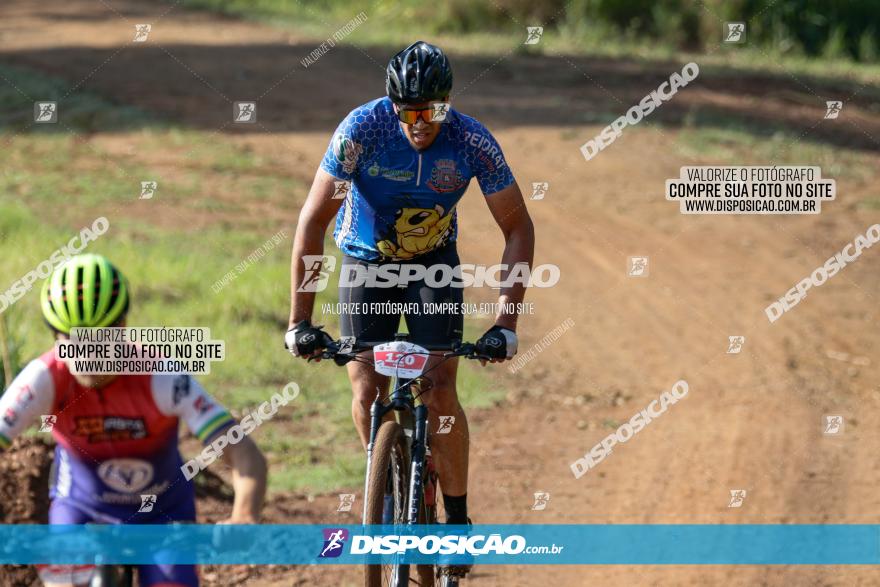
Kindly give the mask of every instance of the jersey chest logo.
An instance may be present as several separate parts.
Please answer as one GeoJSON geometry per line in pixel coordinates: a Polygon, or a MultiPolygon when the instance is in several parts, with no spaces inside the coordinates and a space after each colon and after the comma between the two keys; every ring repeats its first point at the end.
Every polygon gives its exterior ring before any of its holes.
{"type": "Polygon", "coordinates": [[[430,180],[426,183],[433,191],[441,193],[446,193],[455,191],[465,186],[466,182],[460,170],[457,169],[454,161],[450,159],[437,159],[432,170],[430,180]]]}
{"type": "Polygon", "coordinates": [[[432,208],[403,207],[397,210],[393,227],[383,239],[376,242],[376,247],[386,258],[398,260],[410,259],[441,246],[449,237],[451,224],[453,217],[452,210],[448,214],[439,204],[432,208]]]}
{"type": "Polygon", "coordinates": [[[125,493],[135,493],[146,487],[152,480],[154,476],[154,467],[148,462],[140,459],[119,458],[108,460],[101,463],[97,470],[98,475],[105,485],[118,492],[125,493]]]}

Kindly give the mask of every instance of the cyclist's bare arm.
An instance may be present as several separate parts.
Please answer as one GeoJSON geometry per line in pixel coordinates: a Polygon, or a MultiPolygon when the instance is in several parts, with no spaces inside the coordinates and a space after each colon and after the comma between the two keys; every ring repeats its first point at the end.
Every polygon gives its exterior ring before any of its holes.
{"type": "Polygon", "coordinates": [[[223,461],[233,469],[232,483],[234,494],[233,510],[229,519],[223,523],[244,524],[258,523],[266,492],[267,474],[267,467],[266,460],[262,453],[253,440],[248,437],[243,437],[239,443],[230,445],[224,450],[223,461]]]}
{"type": "MultiPolygon", "coordinates": [[[[520,263],[527,263],[531,269],[534,252],[534,228],[521,192],[516,182],[509,186],[484,198],[505,239],[505,246],[501,263],[511,268],[520,263]]],[[[501,289],[499,300],[499,310],[496,316],[496,325],[515,330],[518,316],[515,310],[511,313],[507,309],[510,303],[514,307],[524,299],[526,288],[521,284],[517,283],[501,289]]],[[[505,281],[508,272],[501,272],[500,281],[505,281]]]]}
{"type": "MultiPolygon", "coordinates": [[[[189,430],[206,446],[214,444],[221,436],[230,432],[236,421],[223,406],[210,395],[195,378],[188,374],[154,374],[151,382],[154,402],[162,413],[172,415],[185,422],[189,430]]],[[[253,523],[258,520],[266,489],[267,468],[265,458],[250,438],[244,435],[238,443],[229,442],[222,450],[225,462],[233,468],[233,487],[235,495],[232,516],[226,523],[253,523]]]]}
{"type": "Polygon", "coordinates": [[[335,193],[334,177],[319,167],[306,201],[301,210],[293,243],[291,267],[291,309],[289,323],[291,328],[297,323],[311,318],[315,296],[315,292],[297,292],[298,288],[306,274],[306,268],[302,260],[304,255],[322,255],[325,235],[327,227],[336,214],[344,200],[331,198],[335,193]]]}
{"type": "Polygon", "coordinates": [[[54,383],[47,367],[43,362],[37,359],[28,364],[18,375],[0,399],[0,450],[5,450],[17,436],[21,434],[29,425],[40,420],[40,416],[49,415],[52,409],[54,397],[54,383]]]}

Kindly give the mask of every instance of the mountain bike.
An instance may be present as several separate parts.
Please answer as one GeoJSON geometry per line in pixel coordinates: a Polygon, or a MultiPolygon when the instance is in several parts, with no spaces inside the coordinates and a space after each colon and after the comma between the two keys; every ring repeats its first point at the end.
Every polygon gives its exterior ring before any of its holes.
{"type": "MultiPolygon", "coordinates": [[[[486,359],[471,342],[455,345],[452,351],[437,355],[425,348],[408,342],[406,334],[395,334],[395,341],[373,346],[373,361],[358,355],[350,338],[330,343],[320,356],[325,359],[332,359],[338,366],[353,361],[372,364],[377,372],[389,376],[391,380],[387,401],[378,393],[371,407],[371,424],[367,455],[367,473],[365,482],[363,521],[365,525],[388,524],[402,526],[438,523],[439,478],[432,462],[427,428],[429,412],[420,399],[433,385],[428,373],[444,362],[453,358],[486,359]],[[427,369],[430,356],[442,356],[441,360],[427,369]],[[393,411],[396,419],[386,421],[385,416],[393,411]],[[390,502],[386,508],[386,495],[390,495],[390,502]]],[[[410,583],[410,566],[396,561],[380,565],[365,565],[365,587],[407,587],[410,583]]],[[[440,565],[417,564],[416,568],[417,584],[422,586],[457,587],[461,578],[442,572],[440,565]]]]}

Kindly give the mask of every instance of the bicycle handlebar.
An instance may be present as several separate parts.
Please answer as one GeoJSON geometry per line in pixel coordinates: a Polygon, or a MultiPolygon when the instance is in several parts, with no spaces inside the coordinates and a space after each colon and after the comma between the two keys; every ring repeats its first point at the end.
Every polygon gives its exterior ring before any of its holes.
{"type": "Polygon", "coordinates": [[[336,341],[332,341],[323,348],[319,356],[314,356],[307,359],[310,362],[318,358],[325,359],[332,359],[338,366],[342,366],[356,358],[356,354],[354,351],[341,353],[342,345],[341,341],[336,341]]]}
{"type": "Polygon", "coordinates": [[[462,356],[469,359],[484,359],[489,360],[489,357],[478,352],[477,345],[474,343],[457,343],[451,352],[444,353],[443,357],[445,358],[449,357],[462,356]]]}
{"type": "MultiPolygon", "coordinates": [[[[342,352],[343,345],[340,340],[329,342],[318,357],[308,357],[308,362],[318,358],[333,360],[336,365],[342,366],[357,358],[357,352],[353,350],[351,351],[342,352]]],[[[477,345],[474,343],[456,343],[451,351],[442,354],[443,359],[447,360],[454,357],[464,357],[468,359],[479,360],[490,360],[488,356],[478,353],[477,345]]]]}

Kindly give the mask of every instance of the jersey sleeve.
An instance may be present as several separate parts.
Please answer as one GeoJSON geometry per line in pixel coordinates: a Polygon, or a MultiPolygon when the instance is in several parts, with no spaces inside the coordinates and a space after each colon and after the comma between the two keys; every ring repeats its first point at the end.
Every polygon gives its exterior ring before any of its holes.
{"type": "Polygon", "coordinates": [[[152,379],[152,388],[154,401],[161,412],[170,416],[175,416],[185,421],[188,428],[202,443],[206,444],[219,432],[235,424],[235,420],[222,405],[209,395],[201,385],[189,374],[153,374],[152,379]]]}
{"type": "Polygon", "coordinates": [[[19,435],[33,422],[39,420],[40,415],[50,415],[54,401],[54,382],[48,367],[43,361],[36,359],[28,364],[15,379],[0,399],[0,449],[7,449],[13,440],[19,435]]]}
{"type": "Polygon", "coordinates": [[[371,125],[375,125],[375,114],[365,107],[360,107],[351,112],[340,124],[336,129],[320,165],[321,169],[339,180],[351,181],[356,177],[358,169],[358,163],[362,158],[366,147],[365,143],[371,125]]]}
{"type": "Polygon", "coordinates": [[[489,196],[513,184],[515,180],[498,143],[492,134],[480,123],[473,119],[464,119],[463,130],[461,134],[466,160],[484,195],[489,196]]]}

